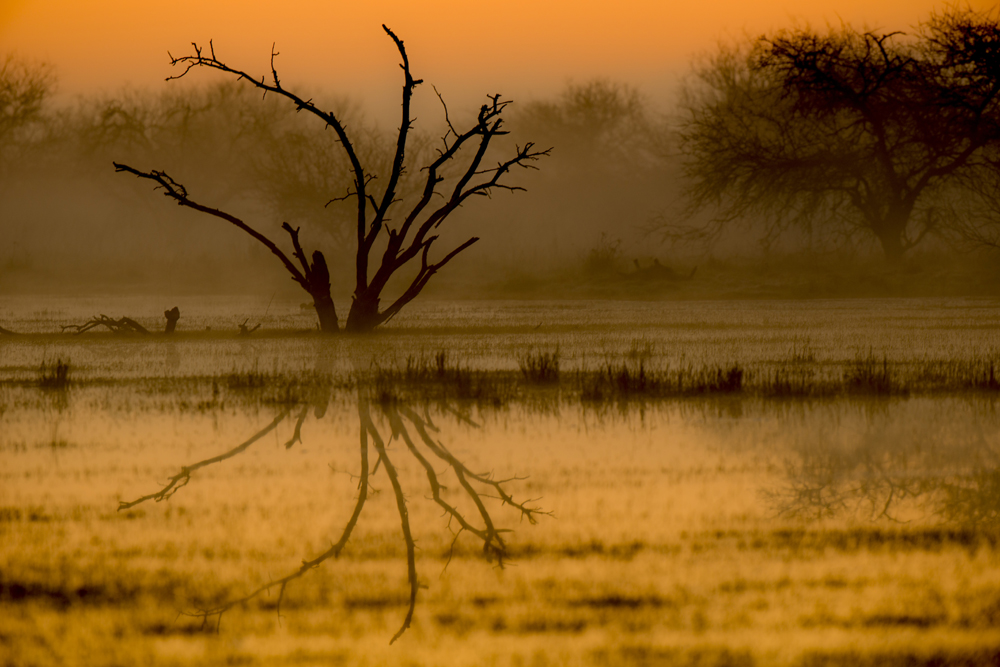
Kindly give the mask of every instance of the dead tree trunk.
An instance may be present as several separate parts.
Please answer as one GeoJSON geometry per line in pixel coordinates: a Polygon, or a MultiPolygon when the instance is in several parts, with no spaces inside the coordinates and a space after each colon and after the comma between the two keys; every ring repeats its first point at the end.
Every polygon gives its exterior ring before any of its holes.
{"type": "MultiPolygon", "coordinates": [[[[403,42],[383,24],[386,34],[392,39],[401,58],[404,77],[402,89],[402,113],[391,170],[386,180],[379,180],[361,162],[343,123],[334,113],[323,110],[282,86],[275,67],[276,52],[272,49],[270,81],[229,66],[217,58],[211,41],[207,54],[195,43],[193,55],[170,59],[173,65],[186,67],[176,78],[181,78],[197,66],[223,71],[265,92],[285,97],[299,110],[314,115],[332,129],[351,166],[352,182],[347,195],[332,201],[355,200],[356,206],[355,290],[345,330],[367,333],[391,318],[420,293],[432,276],[453,258],[479,240],[473,236],[434,261],[429,253],[438,236],[433,231],[470,196],[490,195],[494,188],[512,191],[523,190],[502,180],[514,167],[533,168],[532,163],[550,150],[536,150],[531,142],[514,149],[513,155],[488,167],[483,165],[493,139],[508,133],[502,129],[502,113],[510,102],[494,95],[481,107],[474,126],[462,132],[453,126],[444,107],[448,128],[436,159],[421,170],[427,176],[419,199],[408,212],[400,212],[399,182],[406,169],[406,145],[412,125],[410,105],[414,90],[423,80],[413,79],[403,42]],[[417,274],[401,294],[383,301],[383,292],[393,274],[412,262],[420,262],[417,274]],[[369,269],[375,244],[380,234],[389,237],[375,273],[369,269]],[[373,184],[385,182],[385,190],[377,192],[373,184]],[[402,220],[397,226],[389,227],[390,219],[402,220]],[[448,166],[452,177],[441,175],[448,166]]],[[[125,171],[153,181],[181,205],[226,220],[258,240],[280,259],[291,275],[313,299],[322,332],[333,333],[340,329],[331,293],[330,276],[323,252],[314,251],[309,262],[298,241],[299,230],[285,223],[281,226],[290,234],[298,267],[268,238],[231,214],[191,201],[185,188],[162,171],[145,172],[114,162],[116,171],[125,171]]]]}
{"type": "Polygon", "coordinates": [[[164,311],[164,315],[167,320],[164,333],[169,335],[174,333],[177,321],[179,320],[180,314],[179,308],[175,306],[171,310],[164,311]]]}
{"type": "Polygon", "coordinates": [[[164,191],[164,195],[173,199],[180,205],[217,217],[231,223],[257,240],[271,251],[280,260],[296,282],[313,297],[320,320],[320,330],[326,333],[335,333],[339,330],[337,318],[330,291],[330,282],[328,269],[322,253],[318,251],[314,252],[310,264],[299,242],[299,228],[293,228],[286,222],[281,227],[290,235],[293,248],[293,257],[299,261],[302,270],[271,240],[248,225],[242,220],[221,210],[202,205],[189,199],[186,188],[172,179],[167,173],[159,171],[143,172],[123,164],[113,163],[117,172],[130,172],[141,178],[152,180],[164,191]]]}

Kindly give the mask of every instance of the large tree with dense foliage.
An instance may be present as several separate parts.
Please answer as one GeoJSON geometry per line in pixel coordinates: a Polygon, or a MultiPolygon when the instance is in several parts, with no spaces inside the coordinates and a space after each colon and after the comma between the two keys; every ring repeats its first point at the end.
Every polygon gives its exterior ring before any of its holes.
{"type": "Polygon", "coordinates": [[[931,16],[910,34],[858,30],[846,25],[823,33],[807,28],[785,30],[740,46],[724,47],[698,67],[683,93],[680,135],[690,186],[688,192],[694,209],[711,208],[716,216],[707,227],[685,229],[714,236],[732,222],[766,220],[766,234],[772,237],[792,227],[875,237],[889,260],[897,260],[929,234],[948,229],[945,201],[988,174],[1000,152],[1000,24],[994,14],[954,8],[931,16]]]}

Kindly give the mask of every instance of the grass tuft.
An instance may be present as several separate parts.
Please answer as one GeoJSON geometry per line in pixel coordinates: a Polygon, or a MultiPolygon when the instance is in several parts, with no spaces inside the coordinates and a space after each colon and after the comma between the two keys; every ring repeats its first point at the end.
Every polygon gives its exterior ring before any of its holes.
{"type": "Polygon", "coordinates": [[[508,404],[516,395],[516,387],[510,374],[487,371],[475,371],[458,363],[451,363],[447,350],[435,352],[433,358],[409,356],[403,368],[374,366],[370,375],[358,378],[358,383],[369,387],[372,400],[380,404],[388,404],[402,400],[449,400],[472,401],[485,405],[498,407],[508,404]]]}
{"type": "Polygon", "coordinates": [[[889,364],[887,357],[883,355],[880,362],[870,348],[867,354],[858,354],[853,362],[844,370],[844,382],[845,388],[849,393],[882,395],[901,394],[908,393],[905,387],[898,382],[895,371],[889,364]]]}
{"type": "Polygon", "coordinates": [[[68,376],[70,367],[68,362],[63,362],[60,357],[55,365],[49,366],[43,361],[39,369],[39,386],[44,389],[63,391],[66,390],[69,384],[68,376]]]}
{"type": "Polygon", "coordinates": [[[559,348],[552,352],[543,352],[539,351],[526,354],[519,359],[519,367],[525,381],[529,384],[554,384],[559,382],[560,374],[559,348]]]}
{"type": "Polygon", "coordinates": [[[738,363],[728,367],[708,366],[698,369],[687,367],[676,370],[648,371],[643,360],[637,364],[625,362],[618,364],[608,363],[598,371],[580,371],[578,383],[582,400],[591,402],[607,400],[648,399],[711,394],[731,394],[743,391],[744,371],[738,363]]]}

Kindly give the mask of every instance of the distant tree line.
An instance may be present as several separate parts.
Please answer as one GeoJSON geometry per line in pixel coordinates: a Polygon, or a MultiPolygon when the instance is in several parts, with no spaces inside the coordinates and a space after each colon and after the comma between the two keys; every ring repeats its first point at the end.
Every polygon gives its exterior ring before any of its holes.
{"type": "MultiPolygon", "coordinates": [[[[934,14],[906,33],[859,29],[845,25],[825,30],[794,28],[723,46],[695,63],[672,108],[658,108],[633,87],[605,79],[571,83],[554,96],[512,106],[506,115],[507,130],[555,150],[527,194],[454,214],[474,221],[490,245],[542,249],[540,262],[560,251],[612,248],[622,257],[650,250],[652,241],[709,243],[752,234],[764,244],[807,238],[835,247],[873,247],[894,261],[931,241],[959,247],[1000,247],[1000,25],[995,14],[955,7],[934,14]]],[[[357,210],[345,197],[354,179],[351,163],[323,125],[238,81],[90,95],[55,105],[56,75],[50,67],[8,55],[0,59],[0,209],[55,206],[53,191],[68,199],[59,215],[91,215],[108,201],[131,216],[177,216],[151,204],[142,183],[124,184],[107,173],[109,163],[148,164],[197,184],[199,198],[241,213],[264,214],[276,230],[286,221],[326,247],[331,276],[352,276],[357,210]],[[34,178],[62,184],[23,192],[13,186],[34,178]]],[[[397,134],[381,128],[355,103],[314,93],[350,129],[353,149],[370,173],[392,173],[397,134]]],[[[408,132],[406,155],[413,164],[428,164],[439,149],[442,120],[408,132]]],[[[394,188],[401,202],[418,202],[425,181],[417,169],[403,170],[394,188]]],[[[8,247],[42,242],[29,224],[5,212],[8,247]]],[[[187,251],[202,256],[216,246],[203,242],[187,251]]],[[[101,223],[120,232],[119,212],[101,223]]],[[[498,136],[492,148],[510,150],[509,137],[498,136]]],[[[249,248],[248,262],[265,255],[249,248]]]]}

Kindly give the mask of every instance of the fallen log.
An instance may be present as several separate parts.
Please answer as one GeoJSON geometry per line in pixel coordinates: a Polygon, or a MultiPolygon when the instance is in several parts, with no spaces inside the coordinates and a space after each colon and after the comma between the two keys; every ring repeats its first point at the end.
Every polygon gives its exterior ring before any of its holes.
{"type": "Polygon", "coordinates": [[[75,334],[77,335],[101,326],[105,327],[115,334],[137,334],[148,335],[150,332],[140,324],[131,318],[125,317],[116,320],[102,314],[82,324],[75,324],[61,325],[63,333],[69,329],[76,329],[75,334]]]}
{"type": "MultiPolygon", "coordinates": [[[[61,327],[63,332],[69,329],[75,329],[74,334],[80,334],[98,327],[104,327],[116,334],[132,334],[149,335],[151,332],[133,319],[128,317],[123,317],[117,320],[101,314],[82,324],[68,324],[61,327]]],[[[181,314],[177,306],[163,312],[166,322],[164,334],[173,334],[181,314]]],[[[0,333],[15,333],[0,329],[0,333]]]]}

